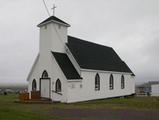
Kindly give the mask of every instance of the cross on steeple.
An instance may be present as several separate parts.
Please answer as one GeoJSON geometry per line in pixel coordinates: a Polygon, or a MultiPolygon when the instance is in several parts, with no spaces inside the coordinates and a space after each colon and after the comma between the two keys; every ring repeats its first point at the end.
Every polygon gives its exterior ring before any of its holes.
{"type": "Polygon", "coordinates": [[[51,8],[53,11],[53,16],[55,16],[55,9],[58,8],[54,5],[56,4],[53,4],[53,8],[51,8]]]}

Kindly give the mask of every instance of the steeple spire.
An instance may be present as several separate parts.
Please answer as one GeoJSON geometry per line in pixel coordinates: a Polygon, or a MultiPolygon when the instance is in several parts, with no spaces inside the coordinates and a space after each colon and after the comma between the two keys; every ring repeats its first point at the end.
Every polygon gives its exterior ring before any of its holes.
{"type": "Polygon", "coordinates": [[[51,8],[53,11],[53,16],[55,16],[55,10],[57,7],[57,5],[56,7],[54,3],[52,8],[51,8]]]}

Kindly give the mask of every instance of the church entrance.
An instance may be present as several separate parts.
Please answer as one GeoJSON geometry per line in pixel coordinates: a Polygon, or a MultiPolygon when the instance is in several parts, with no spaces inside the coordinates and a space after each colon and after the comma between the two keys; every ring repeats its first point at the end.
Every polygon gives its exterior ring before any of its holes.
{"type": "Polygon", "coordinates": [[[50,95],[51,91],[51,81],[49,77],[48,78],[48,73],[45,71],[44,71],[41,78],[40,79],[40,93],[42,98],[51,98],[51,93],[50,95]]]}

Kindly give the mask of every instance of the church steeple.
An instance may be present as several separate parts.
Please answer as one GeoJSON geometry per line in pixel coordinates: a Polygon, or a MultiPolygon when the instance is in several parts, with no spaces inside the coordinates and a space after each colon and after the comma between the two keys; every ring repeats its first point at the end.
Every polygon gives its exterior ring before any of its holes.
{"type": "Polygon", "coordinates": [[[71,26],[70,25],[62,20],[54,16],[52,16],[48,18],[39,24],[38,26],[40,29],[40,52],[41,54],[45,54],[49,51],[60,52],[64,53],[65,51],[65,43],[67,43],[67,28],[71,26]]]}

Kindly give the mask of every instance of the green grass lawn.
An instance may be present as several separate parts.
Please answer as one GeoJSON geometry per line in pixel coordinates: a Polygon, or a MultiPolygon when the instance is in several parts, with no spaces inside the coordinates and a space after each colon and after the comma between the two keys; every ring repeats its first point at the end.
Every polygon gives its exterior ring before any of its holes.
{"type": "Polygon", "coordinates": [[[60,103],[46,104],[28,104],[14,103],[14,102],[18,97],[18,95],[12,94],[4,96],[5,95],[0,95],[0,120],[12,120],[10,119],[17,120],[67,120],[64,118],[59,117],[61,116],[54,116],[52,113],[53,109],[58,107],[59,108],[88,108],[93,109],[102,108],[121,109],[130,109],[145,110],[158,111],[159,109],[159,97],[139,97],[121,98],[117,98],[101,100],[97,100],[85,102],[69,104],[60,103]]]}
{"type": "Polygon", "coordinates": [[[89,106],[104,107],[106,107],[116,109],[135,109],[140,110],[138,109],[145,110],[159,110],[159,97],[129,97],[127,98],[115,98],[102,100],[98,100],[89,102],[80,103],[78,103],[83,105],[85,104],[89,106]]]}
{"type": "Polygon", "coordinates": [[[99,108],[103,108],[120,109],[131,109],[142,110],[159,111],[159,97],[148,97],[144,96],[146,97],[135,97],[119,98],[105,99],[101,100],[97,100],[82,102],[77,103],[67,104],[56,103],[55,106],[59,107],[74,108],[90,108],[94,109],[99,108]]]}
{"type": "Polygon", "coordinates": [[[51,105],[49,104],[25,104],[17,103],[13,102],[18,98],[18,95],[12,94],[10,95],[5,95],[7,96],[1,95],[0,96],[0,120],[63,120],[63,119],[55,117],[50,114],[52,109],[52,103],[51,105]]]}

